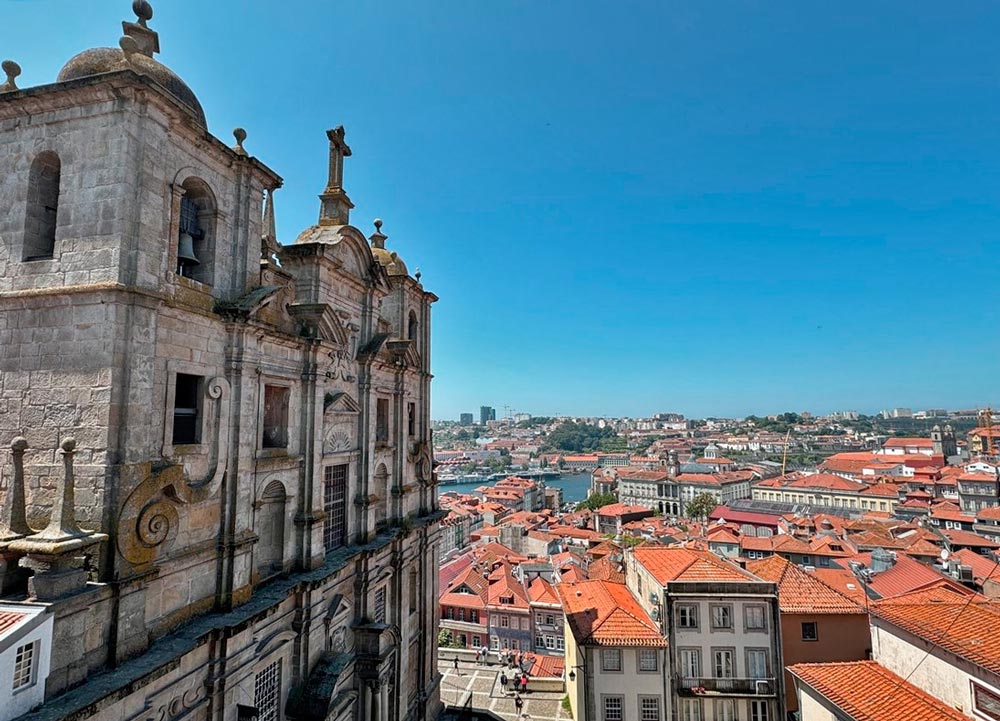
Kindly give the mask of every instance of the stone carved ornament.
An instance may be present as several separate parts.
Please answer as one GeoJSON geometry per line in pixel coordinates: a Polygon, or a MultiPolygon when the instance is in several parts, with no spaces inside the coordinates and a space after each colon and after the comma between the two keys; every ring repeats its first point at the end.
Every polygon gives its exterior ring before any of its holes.
{"type": "Polygon", "coordinates": [[[139,483],[126,499],[119,514],[117,544],[119,552],[126,560],[139,566],[153,562],[161,550],[171,545],[176,535],[179,518],[177,508],[216,496],[228,466],[229,433],[231,417],[231,390],[228,381],[222,377],[214,377],[204,385],[206,416],[215,420],[208,432],[209,470],[204,478],[193,480],[187,478],[183,466],[173,463],[157,468],[144,463],[144,477],[132,479],[124,471],[122,481],[127,486],[131,480],[139,483]]]}

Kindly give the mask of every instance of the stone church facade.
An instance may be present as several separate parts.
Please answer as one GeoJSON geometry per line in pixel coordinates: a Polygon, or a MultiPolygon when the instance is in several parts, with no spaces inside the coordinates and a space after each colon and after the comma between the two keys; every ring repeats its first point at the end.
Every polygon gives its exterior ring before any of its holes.
{"type": "Polygon", "coordinates": [[[435,718],[440,710],[436,656],[437,505],[430,436],[430,309],[436,298],[386,245],[379,220],[369,240],[349,220],[352,204],[343,185],[344,158],[351,154],[342,127],[328,132],[329,172],[317,223],[284,246],[276,241],[273,195],[283,181],[242,147],[247,134],[237,128],[234,146],[209,134],[201,105],[183,81],[155,58],[160,47],[149,4],[138,0],[117,47],[90,49],[70,59],[52,84],[18,89],[16,63],[5,62],[0,94],[0,413],[0,447],[7,449],[0,496],[0,606],[44,611],[53,621],[47,667],[40,672],[46,702],[23,719],[305,719],[401,721],[435,718]]]}

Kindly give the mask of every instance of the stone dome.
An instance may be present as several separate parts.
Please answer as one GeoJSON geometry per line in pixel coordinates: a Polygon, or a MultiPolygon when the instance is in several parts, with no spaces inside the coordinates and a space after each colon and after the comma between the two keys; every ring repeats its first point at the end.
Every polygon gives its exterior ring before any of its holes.
{"type": "Polygon", "coordinates": [[[159,36],[147,24],[154,14],[148,0],[134,0],[132,7],[137,16],[137,22],[122,22],[124,36],[119,39],[120,48],[102,47],[89,49],[74,56],[61,69],[57,77],[58,83],[129,69],[154,81],[194,114],[203,127],[207,127],[204,111],[196,96],[184,81],[172,71],[153,57],[159,50],[159,36]]]}
{"type": "Polygon", "coordinates": [[[403,261],[396,252],[389,251],[383,246],[388,236],[381,232],[382,222],[380,219],[375,219],[374,224],[376,229],[369,239],[371,242],[371,251],[374,257],[387,272],[389,276],[408,275],[408,269],[403,261]]]}
{"type": "Polygon", "coordinates": [[[60,71],[57,80],[63,82],[96,75],[130,69],[153,80],[165,89],[178,101],[193,112],[202,126],[207,126],[205,115],[201,105],[194,93],[186,83],[170,69],[155,59],[138,52],[132,53],[128,56],[119,48],[102,47],[86,50],[71,58],[60,71]]]}

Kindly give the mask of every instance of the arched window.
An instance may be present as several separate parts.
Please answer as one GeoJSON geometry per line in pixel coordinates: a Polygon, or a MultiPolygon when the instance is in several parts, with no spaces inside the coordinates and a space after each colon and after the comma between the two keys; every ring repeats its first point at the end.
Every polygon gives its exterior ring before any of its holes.
{"type": "Polygon", "coordinates": [[[375,506],[375,525],[376,529],[380,528],[386,524],[388,520],[389,498],[390,494],[389,483],[389,475],[385,464],[380,463],[376,469],[374,477],[374,485],[373,492],[377,499],[375,506]]]}
{"type": "Polygon", "coordinates": [[[39,154],[33,161],[30,169],[24,230],[22,260],[27,261],[52,258],[54,254],[58,209],[61,166],[59,158],[54,152],[46,151],[39,154]]]}
{"type": "Polygon", "coordinates": [[[215,248],[216,214],[217,208],[213,192],[205,182],[197,178],[189,178],[182,185],[184,192],[180,200],[180,209],[176,264],[176,273],[207,285],[213,285],[215,248]]]}
{"type": "Polygon", "coordinates": [[[257,514],[258,551],[257,571],[262,579],[283,571],[284,553],[286,496],[284,486],[278,481],[272,481],[264,490],[260,500],[260,507],[257,514]]]}
{"type": "Polygon", "coordinates": [[[412,309],[409,314],[407,334],[407,339],[417,341],[418,339],[418,332],[419,328],[416,314],[412,309]]]}

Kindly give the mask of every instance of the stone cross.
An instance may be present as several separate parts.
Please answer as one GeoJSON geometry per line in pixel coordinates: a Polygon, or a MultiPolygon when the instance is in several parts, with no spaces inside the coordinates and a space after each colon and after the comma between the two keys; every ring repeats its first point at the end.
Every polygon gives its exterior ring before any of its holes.
{"type": "Polygon", "coordinates": [[[343,187],[343,172],[344,158],[351,156],[351,150],[345,141],[345,131],[342,125],[327,131],[329,146],[328,184],[320,196],[321,202],[320,225],[345,225],[349,223],[349,211],[354,207],[343,187]]]}

